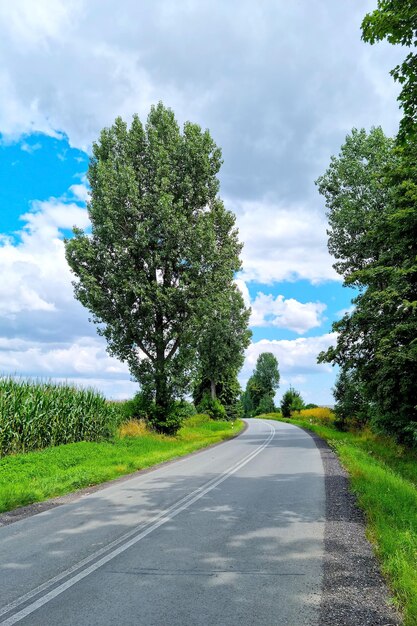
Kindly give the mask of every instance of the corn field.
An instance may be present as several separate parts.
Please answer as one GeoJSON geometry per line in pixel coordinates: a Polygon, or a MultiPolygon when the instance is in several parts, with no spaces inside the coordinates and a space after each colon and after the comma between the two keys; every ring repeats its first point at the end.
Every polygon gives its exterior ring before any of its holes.
{"type": "Polygon", "coordinates": [[[108,404],[103,396],[95,390],[78,388],[65,384],[58,384],[50,382],[35,382],[23,379],[0,378],[0,456],[12,453],[21,452],[80,441],[96,441],[113,436],[120,419],[120,408],[114,404],[108,404]]]}

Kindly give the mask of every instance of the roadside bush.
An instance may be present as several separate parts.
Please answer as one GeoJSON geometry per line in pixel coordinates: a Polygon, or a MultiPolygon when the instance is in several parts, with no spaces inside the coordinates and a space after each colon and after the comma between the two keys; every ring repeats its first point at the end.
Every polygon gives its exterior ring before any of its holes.
{"type": "Polygon", "coordinates": [[[119,403],[108,403],[102,394],[92,389],[80,388],[71,385],[48,382],[40,382],[6,377],[0,379],[0,455],[26,451],[81,441],[97,441],[112,437],[115,433],[123,418],[119,403]]]}
{"type": "Polygon", "coordinates": [[[364,427],[372,418],[372,404],[367,400],[365,385],[360,379],[358,372],[354,369],[343,369],[342,367],[336,380],[333,392],[335,400],[335,416],[336,414],[335,427],[341,431],[347,431],[351,429],[364,427]]]}
{"type": "Polygon", "coordinates": [[[197,408],[198,413],[205,413],[209,415],[211,419],[215,420],[219,420],[223,421],[227,419],[227,416],[225,408],[217,398],[213,399],[208,393],[205,393],[202,398],[202,399],[197,408]]]}
{"type": "Polygon", "coordinates": [[[199,426],[206,423],[211,422],[211,418],[208,416],[210,415],[197,413],[191,417],[186,418],[183,423],[183,426],[190,427],[190,428],[199,426]]]}
{"type": "MultiPolygon", "coordinates": [[[[233,374],[223,376],[215,385],[217,399],[225,410],[225,416],[218,419],[233,421],[243,416],[243,406],[240,400],[241,390],[237,377],[233,374]]],[[[193,392],[193,399],[196,407],[205,406],[205,404],[201,405],[205,396],[211,397],[211,384],[209,378],[202,378],[195,381],[193,392]]],[[[208,405],[210,408],[210,401],[208,405]]]]}
{"type": "Polygon", "coordinates": [[[185,408],[182,401],[174,401],[168,409],[169,410],[163,410],[154,403],[149,408],[148,422],[153,429],[159,433],[171,436],[175,435],[181,426],[184,419],[187,417],[185,408]]]}
{"type": "Polygon", "coordinates": [[[294,411],[300,412],[304,408],[304,404],[300,393],[291,387],[285,392],[281,401],[281,410],[283,418],[290,418],[294,411]]]}
{"type": "Polygon", "coordinates": [[[278,419],[282,417],[282,413],[279,411],[275,411],[270,413],[264,414],[263,414],[259,417],[264,417],[270,419],[278,419]]]}
{"type": "Polygon", "coordinates": [[[121,403],[121,409],[123,416],[123,418],[127,421],[131,419],[140,420],[146,420],[149,414],[151,405],[152,403],[142,391],[138,391],[132,399],[125,401],[121,403]]]}
{"type": "Polygon", "coordinates": [[[244,413],[243,408],[242,402],[239,400],[229,405],[224,405],[226,413],[226,420],[231,421],[235,421],[242,418],[244,413]]]}
{"type": "Polygon", "coordinates": [[[197,411],[193,403],[185,400],[179,400],[178,405],[182,408],[184,419],[191,417],[192,417],[197,414],[197,411]]]}

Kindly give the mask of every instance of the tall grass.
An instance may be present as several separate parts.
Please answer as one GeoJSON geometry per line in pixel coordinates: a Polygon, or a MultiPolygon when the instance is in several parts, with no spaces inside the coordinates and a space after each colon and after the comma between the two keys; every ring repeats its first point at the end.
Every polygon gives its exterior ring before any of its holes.
{"type": "Polygon", "coordinates": [[[315,418],[296,418],[292,419],[282,421],[293,423],[313,431],[326,440],[338,455],[342,464],[349,473],[351,488],[357,495],[359,504],[366,513],[368,536],[372,541],[398,605],[404,615],[404,626],[417,626],[417,454],[415,449],[409,449],[399,445],[390,437],[376,435],[367,429],[349,432],[341,432],[315,418]]]}
{"type": "Polygon", "coordinates": [[[299,412],[295,412],[293,415],[294,418],[299,419],[311,419],[313,423],[323,424],[328,425],[332,425],[334,422],[335,416],[332,410],[326,407],[318,407],[310,409],[304,409],[299,412]]]}
{"type": "Polygon", "coordinates": [[[108,404],[103,396],[95,390],[78,388],[65,384],[58,384],[50,382],[35,382],[28,380],[5,377],[0,379],[0,456],[12,453],[29,451],[57,445],[82,441],[96,441],[113,436],[120,417],[120,409],[115,405],[108,404]]]}

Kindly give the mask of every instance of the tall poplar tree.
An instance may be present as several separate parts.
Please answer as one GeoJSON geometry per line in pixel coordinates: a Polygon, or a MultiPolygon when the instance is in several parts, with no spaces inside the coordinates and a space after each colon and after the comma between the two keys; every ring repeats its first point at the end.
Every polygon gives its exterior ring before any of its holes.
{"type": "Polygon", "coordinates": [[[91,234],[75,228],[73,238],[66,241],[67,260],[76,277],[75,296],[91,313],[99,331],[107,340],[109,353],[127,363],[133,376],[154,400],[153,424],[162,432],[175,432],[179,422],[172,417],[173,399],[187,390],[196,350],[196,341],[202,316],[225,285],[229,285],[240,266],[239,256],[240,250],[234,215],[226,209],[218,195],[219,183],[217,176],[221,165],[221,152],[207,130],[203,132],[198,125],[186,122],[181,133],[173,112],[161,104],[152,107],[145,127],[135,115],[130,127],[119,117],[111,128],[105,128],[94,146],[88,172],[91,195],[88,208],[91,224],[91,234]]]}

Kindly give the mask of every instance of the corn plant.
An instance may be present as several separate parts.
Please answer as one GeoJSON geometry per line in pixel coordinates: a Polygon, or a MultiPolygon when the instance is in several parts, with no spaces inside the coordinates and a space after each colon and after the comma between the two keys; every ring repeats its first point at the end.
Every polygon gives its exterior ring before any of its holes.
{"type": "Polygon", "coordinates": [[[78,441],[96,441],[111,437],[121,419],[121,412],[117,404],[109,404],[101,393],[89,388],[85,389],[65,384],[1,377],[0,382],[0,456],[11,453],[28,451],[78,441]]]}

